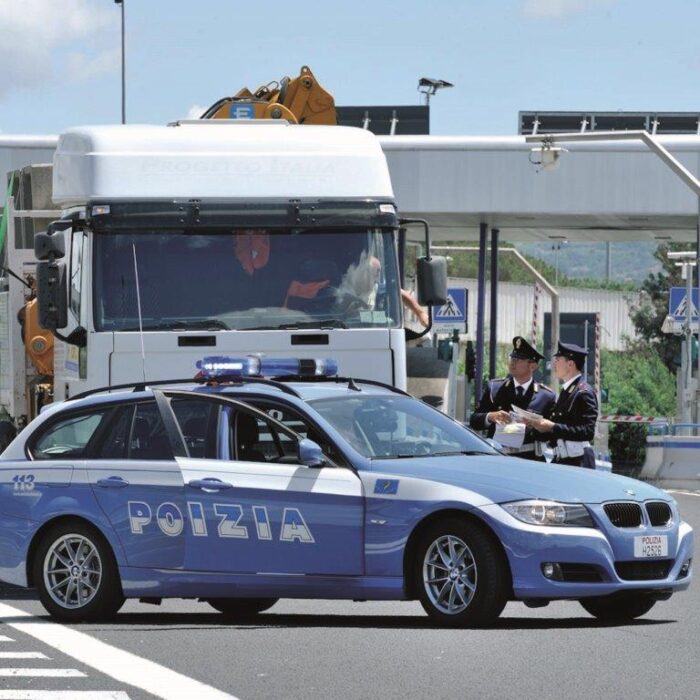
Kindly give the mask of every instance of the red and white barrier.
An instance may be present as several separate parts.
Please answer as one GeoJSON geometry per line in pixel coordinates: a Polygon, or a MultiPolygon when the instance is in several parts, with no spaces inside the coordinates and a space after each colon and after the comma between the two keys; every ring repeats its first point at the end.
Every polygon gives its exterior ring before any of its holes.
{"type": "Polygon", "coordinates": [[[598,419],[599,422],[624,423],[647,423],[667,421],[667,418],[663,417],[643,416],[638,415],[634,416],[614,415],[600,415],[598,419]]]}
{"type": "Polygon", "coordinates": [[[531,333],[531,343],[533,347],[537,346],[539,310],[540,299],[542,292],[542,288],[539,282],[535,282],[534,288],[533,311],[531,333]]]}

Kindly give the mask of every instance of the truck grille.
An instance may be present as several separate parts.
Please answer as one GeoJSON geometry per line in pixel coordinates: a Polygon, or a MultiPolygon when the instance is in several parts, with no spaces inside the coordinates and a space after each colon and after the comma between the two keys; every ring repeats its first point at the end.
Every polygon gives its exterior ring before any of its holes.
{"type": "Polygon", "coordinates": [[[670,560],[655,560],[653,561],[624,561],[615,563],[615,569],[620,579],[636,581],[645,580],[657,580],[666,578],[673,562],[670,560]]]}
{"type": "Polygon", "coordinates": [[[672,521],[672,513],[668,504],[664,502],[650,502],[646,504],[646,508],[650,523],[653,526],[666,526],[672,521]]]}
{"type": "Polygon", "coordinates": [[[615,503],[608,503],[604,505],[605,512],[613,525],[617,527],[637,527],[641,525],[642,521],[642,513],[640,505],[636,503],[626,502],[617,502],[615,503]]]}

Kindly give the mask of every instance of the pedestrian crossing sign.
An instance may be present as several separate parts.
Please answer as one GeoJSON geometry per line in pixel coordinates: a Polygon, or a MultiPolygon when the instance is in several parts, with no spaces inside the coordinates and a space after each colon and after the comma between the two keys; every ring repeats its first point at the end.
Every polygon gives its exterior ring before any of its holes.
{"type": "Polygon", "coordinates": [[[448,292],[446,300],[444,304],[439,306],[433,306],[432,311],[433,321],[435,325],[466,330],[467,316],[467,289],[463,288],[448,288],[448,292]]]}
{"type": "MultiPolygon", "coordinates": [[[[685,287],[671,287],[669,297],[669,314],[676,321],[685,321],[687,314],[687,292],[685,287]]],[[[699,314],[698,311],[698,289],[693,287],[692,292],[691,310],[690,308],[691,320],[697,322],[699,314]]]]}

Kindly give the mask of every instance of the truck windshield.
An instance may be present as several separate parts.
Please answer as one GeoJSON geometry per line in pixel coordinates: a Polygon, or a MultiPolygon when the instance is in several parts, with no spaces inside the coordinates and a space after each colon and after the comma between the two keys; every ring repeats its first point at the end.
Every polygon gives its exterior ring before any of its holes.
{"type": "Polygon", "coordinates": [[[393,234],[379,229],[352,232],[296,231],[270,231],[263,229],[239,229],[228,233],[209,232],[155,231],[96,233],[94,237],[94,266],[95,276],[94,323],[97,331],[139,330],[135,268],[138,272],[143,330],[173,330],[182,328],[251,330],[258,329],[397,327],[401,324],[400,291],[393,234]]]}

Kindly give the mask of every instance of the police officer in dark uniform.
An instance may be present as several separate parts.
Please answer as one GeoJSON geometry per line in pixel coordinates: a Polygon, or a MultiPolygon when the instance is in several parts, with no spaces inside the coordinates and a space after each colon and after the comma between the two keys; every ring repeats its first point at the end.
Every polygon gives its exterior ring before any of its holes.
{"type": "Polygon", "coordinates": [[[549,417],[539,420],[527,420],[525,421],[541,434],[540,439],[546,440],[554,452],[554,462],[568,465],[595,468],[595,456],[591,444],[594,438],[596,421],[598,417],[598,405],[595,393],[582,376],[587,350],[573,344],[565,344],[560,342],[553,360],[553,372],[563,383],[555,404],[549,417]]]}
{"type": "MultiPolygon", "coordinates": [[[[497,423],[503,424],[511,421],[510,411],[513,405],[546,416],[552,408],[556,398],[554,392],[546,386],[535,381],[533,375],[543,356],[521,336],[515,336],[513,340],[513,348],[509,360],[509,374],[506,378],[490,380],[476,410],[470,418],[470,426],[477,430],[486,430],[488,437],[493,437],[497,423]]],[[[527,429],[522,447],[518,448],[504,448],[507,453],[526,459],[540,459],[540,451],[535,443],[536,431],[527,429]]]]}

